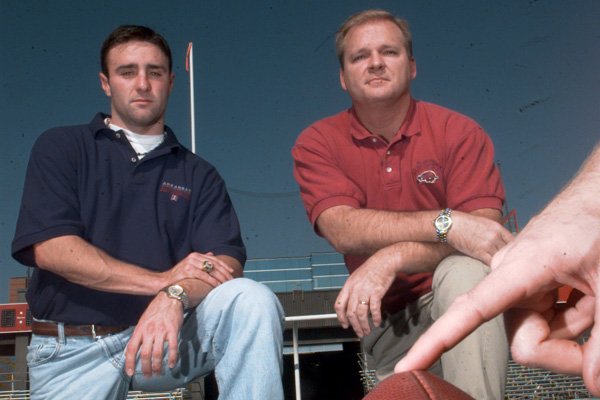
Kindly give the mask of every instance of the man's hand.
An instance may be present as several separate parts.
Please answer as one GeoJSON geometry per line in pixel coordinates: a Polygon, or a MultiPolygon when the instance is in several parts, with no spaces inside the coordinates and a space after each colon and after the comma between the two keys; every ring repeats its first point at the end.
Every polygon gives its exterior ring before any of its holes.
{"type": "Polygon", "coordinates": [[[134,376],[137,356],[139,352],[142,371],[145,377],[150,377],[161,373],[164,348],[164,344],[167,343],[168,361],[169,368],[173,368],[178,358],[178,338],[183,320],[183,307],[180,301],[170,298],[164,293],[160,292],[149,305],[140,319],[127,346],[125,356],[125,370],[128,376],[134,376]]]}
{"type": "Polygon", "coordinates": [[[381,300],[395,279],[396,273],[389,260],[377,253],[372,256],[360,267],[351,274],[337,297],[335,307],[338,319],[344,328],[352,327],[358,336],[362,337],[370,333],[369,316],[370,312],[374,326],[379,326],[382,320],[381,311],[381,300]]]}
{"type": "Polygon", "coordinates": [[[447,236],[448,242],[453,248],[466,255],[479,260],[488,265],[490,265],[493,256],[508,243],[513,240],[513,235],[505,228],[500,223],[495,221],[500,219],[500,214],[497,210],[483,209],[470,213],[466,213],[458,211],[453,211],[452,216],[453,224],[447,236]]]}
{"type": "Polygon", "coordinates": [[[555,296],[549,294],[550,303],[542,301],[538,304],[548,304],[546,309],[535,310],[524,308],[513,308],[505,312],[506,328],[511,346],[513,358],[516,362],[532,367],[542,367],[558,373],[578,375],[582,375],[583,358],[586,345],[580,346],[571,340],[578,337],[593,324],[595,298],[591,296],[586,296],[575,290],[569,300],[566,310],[557,310],[554,305],[555,296]]]}
{"type": "MultiPolygon", "coordinates": [[[[179,334],[183,320],[183,306],[179,300],[168,297],[164,292],[160,291],[148,306],[142,315],[127,346],[125,370],[129,376],[135,374],[136,357],[139,352],[143,375],[147,377],[161,373],[161,367],[165,343],[167,343],[168,359],[168,368],[173,368],[178,358],[178,350],[179,334]]],[[[196,307],[208,293],[215,287],[233,278],[233,275],[241,276],[242,267],[239,261],[229,256],[223,255],[214,256],[211,252],[206,254],[191,253],[170,270],[163,273],[167,276],[166,285],[173,284],[179,284],[184,287],[189,299],[190,307],[196,307]],[[213,269],[209,272],[203,270],[206,261],[212,263],[213,269]]]]}
{"type": "Polygon", "coordinates": [[[189,278],[198,279],[208,284],[213,288],[233,278],[234,269],[226,263],[215,256],[210,252],[205,254],[194,252],[188,255],[171,269],[162,273],[167,283],[165,286],[176,283],[189,278]],[[205,263],[209,263],[213,266],[212,271],[205,271],[205,263]]]}
{"type": "Polygon", "coordinates": [[[592,394],[600,396],[600,323],[593,326],[589,341],[583,347],[573,340],[596,320],[600,322],[600,228],[600,217],[594,208],[584,209],[565,201],[556,202],[532,220],[518,237],[494,256],[490,275],[468,293],[458,298],[452,305],[413,346],[405,358],[396,365],[395,371],[400,372],[415,369],[426,369],[446,351],[450,349],[480,325],[512,307],[519,307],[506,314],[508,334],[513,355],[520,363],[575,374],[582,374],[586,385],[592,394]],[[583,293],[563,310],[555,310],[553,301],[548,301],[558,286],[568,285],[583,293]]]}

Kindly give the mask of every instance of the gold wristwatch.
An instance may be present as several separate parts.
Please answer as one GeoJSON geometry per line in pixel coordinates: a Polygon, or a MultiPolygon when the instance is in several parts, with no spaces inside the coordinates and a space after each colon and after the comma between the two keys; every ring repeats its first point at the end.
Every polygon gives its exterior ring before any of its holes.
{"type": "Polygon", "coordinates": [[[174,285],[170,285],[160,290],[165,292],[169,298],[173,298],[178,300],[182,303],[184,311],[189,308],[189,298],[182,286],[176,284],[174,285]]]}

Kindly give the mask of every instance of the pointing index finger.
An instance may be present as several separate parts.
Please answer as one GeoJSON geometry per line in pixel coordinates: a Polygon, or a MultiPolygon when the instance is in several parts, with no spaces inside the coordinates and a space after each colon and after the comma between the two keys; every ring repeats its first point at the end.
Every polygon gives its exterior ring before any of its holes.
{"type": "Polygon", "coordinates": [[[406,356],[396,365],[395,372],[400,372],[417,369],[427,369],[446,351],[450,349],[476,329],[480,325],[505,311],[518,301],[532,295],[539,286],[540,279],[546,281],[550,277],[537,275],[537,269],[519,262],[500,267],[494,270],[472,290],[457,298],[448,309],[416,342],[406,356]]]}

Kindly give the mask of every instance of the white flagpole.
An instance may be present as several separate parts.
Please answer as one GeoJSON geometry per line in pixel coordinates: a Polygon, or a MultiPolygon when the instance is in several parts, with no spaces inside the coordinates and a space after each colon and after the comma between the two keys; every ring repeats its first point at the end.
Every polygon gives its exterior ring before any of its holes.
{"type": "Polygon", "coordinates": [[[189,73],[190,96],[191,130],[191,150],[194,154],[196,153],[195,132],[195,111],[194,88],[194,81],[193,58],[193,46],[192,42],[189,42],[186,58],[186,69],[189,73]]]}

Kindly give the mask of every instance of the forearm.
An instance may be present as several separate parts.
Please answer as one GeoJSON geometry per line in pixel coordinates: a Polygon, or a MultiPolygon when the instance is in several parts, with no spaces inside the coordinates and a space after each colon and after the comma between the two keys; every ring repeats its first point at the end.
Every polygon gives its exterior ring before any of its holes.
{"type": "Polygon", "coordinates": [[[357,209],[346,206],[337,206],[326,210],[320,215],[317,221],[318,228],[322,234],[338,252],[345,254],[372,254],[381,249],[399,242],[431,242],[435,240],[435,232],[432,222],[439,213],[438,211],[401,212],[366,209],[357,209]]]}
{"type": "MultiPolygon", "coordinates": [[[[365,209],[356,209],[346,206],[337,206],[324,211],[317,221],[318,228],[337,251],[343,254],[361,254],[370,255],[379,250],[400,242],[411,242],[434,243],[437,239],[433,221],[438,215],[441,210],[434,210],[414,212],[389,211],[365,209]]],[[[454,222],[450,235],[465,234],[471,235],[480,230],[494,230],[503,229],[500,225],[502,218],[501,211],[494,209],[476,209],[469,213],[454,211],[452,214],[454,222]]]]}
{"type": "Polygon", "coordinates": [[[36,264],[39,268],[50,271],[74,283],[93,289],[118,293],[125,293],[139,295],[154,295],[163,287],[169,283],[161,273],[151,271],[142,267],[121,261],[111,256],[104,251],[77,236],[59,236],[34,245],[34,255],[36,264]]]}
{"type": "Polygon", "coordinates": [[[400,272],[410,274],[425,272],[432,272],[443,259],[456,251],[448,244],[436,243],[410,242],[399,242],[386,247],[376,252],[369,258],[368,262],[390,268],[396,273],[400,272]]]}
{"type": "Polygon", "coordinates": [[[548,207],[549,210],[558,209],[563,209],[573,211],[577,211],[597,218],[600,217],[600,198],[597,191],[600,187],[600,144],[598,144],[584,163],[575,177],[556,198],[552,201],[548,207]]]}

